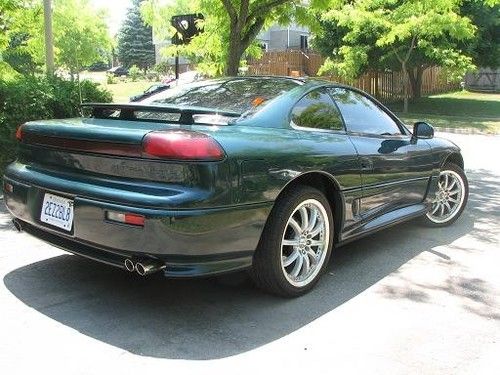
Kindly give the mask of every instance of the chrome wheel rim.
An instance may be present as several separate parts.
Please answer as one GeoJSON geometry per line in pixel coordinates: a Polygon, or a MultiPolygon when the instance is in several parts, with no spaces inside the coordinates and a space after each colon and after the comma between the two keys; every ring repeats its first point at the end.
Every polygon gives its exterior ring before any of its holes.
{"type": "Polygon", "coordinates": [[[465,187],[462,179],[460,175],[454,171],[446,170],[440,173],[438,184],[438,188],[430,210],[427,214],[428,219],[435,223],[445,223],[453,219],[459,212],[463,204],[465,187]]]}
{"type": "Polygon", "coordinates": [[[289,283],[296,287],[301,287],[305,286],[315,279],[322,267],[326,257],[330,238],[330,225],[328,216],[325,208],[318,200],[312,199],[308,199],[299,204],[293,211],[288,220],[283,233],[281,245],[281,263],[283,274],[289,283]]]}

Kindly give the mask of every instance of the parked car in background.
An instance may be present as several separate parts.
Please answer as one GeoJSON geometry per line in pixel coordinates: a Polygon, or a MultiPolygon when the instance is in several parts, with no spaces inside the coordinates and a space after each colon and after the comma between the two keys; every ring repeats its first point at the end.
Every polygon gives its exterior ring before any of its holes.
{"type": "Polygon", "coordinates": [[[177,81],[174,76],[165,77],[162,81],[162,83],[166,84],[170,84],[172,86],[182,85],[185,84],[198,81],[203,79],[204,75],[201,73],[197,71],[189,71],[179,74],[179,78],[177,81]]]}
{"type": "Polygon", "coordinates": [[[33,121],[20,126],[16,134],[19,144],[19,158],[7,167],[4,178],[4,199],[17,227],[68,251],[142,275],[161,271],[168,277],[190,277],[211,275],[247,269],[259,287],[278,295],[292,297],[301,295],[313,288],[327,267],[332,250],[344,244],[395,224],[417,218],[430,227],[451,225],[463,212],[468,196],[468,184],[460,149],[450,141],[434,137],[433,127],[424,122],[415,122],[412,131],[381,103],[358,89],[326,81],[277,77],[236,77],[196,82],[172,88],[151,96],[140,103],[87,105],[93,113],[87,118],[33,121]]]}
{"type": "Polygon", "coordinates": [[[135,102],[140,101],[160,92],[161,92],[170,88],[170,84],[165,84],[161,83],[159,84],[155,84],[143,91],[145,92],[130,97],[130,102],[135,102]]]}
{"type": "Polygon", "coordinates": [[[121,76],[128,75],[128,69],[122,66],[117,66],[107,70],[107,73],[111,74],[115,76],[121,76]]]}
{"type": "Polygon", "coordinates": [[[106,62],[96,62],[88,67],[88,71],[93,72],[101,71],[105,71],[109,69],[110,68],[110,64],[106,62]]]}

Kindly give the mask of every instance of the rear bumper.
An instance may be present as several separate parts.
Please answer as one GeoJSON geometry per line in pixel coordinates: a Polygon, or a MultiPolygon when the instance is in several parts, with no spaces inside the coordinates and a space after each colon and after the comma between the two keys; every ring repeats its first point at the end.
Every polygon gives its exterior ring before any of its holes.
{"type": "Polygon", "coordinates": [[[6,206],[14,217],[18,220],[25,231],[64,250],[122,268],[124,260],[129,257],[149,257],[161,260],[166,264],[165,275],[176,277],[208,275],[245,268],[251,265],[253,253],[257,245],[272,203],[203,209],[161,209],[140,207],[96,199],[72,194],[71,192],[45,188],[26,181],[17,180],[6,175],[4,179],[4,198],[6,206]],[[39,218],[43,197],[46,192],[64,196],[74,200],[74,219],[72,231],[66,232],[40,222],[39,218]],[[144,227],[140,227],[106,221],[106,210],[135,213],[146,216],[144,227]],[[5,183],[12,185],[12,191],[5,190],[5,183]]]}

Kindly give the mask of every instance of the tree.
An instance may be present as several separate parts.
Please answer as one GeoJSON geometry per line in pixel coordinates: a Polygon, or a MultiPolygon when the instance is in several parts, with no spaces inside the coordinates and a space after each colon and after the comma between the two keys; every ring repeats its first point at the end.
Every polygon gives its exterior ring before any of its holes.
{"type": "Polygon", "coordinates": [[[254,42],[256,37],[264,28],[274,23],[287,24],[293,21],[313,27],[316,20],[313,16],[313,9],[325,8],[329,4],[330,0],[311,0],[307,2],[300,0],[196,0],[190,1],[182,0],[160,7],[155,0],[146,0],[143,6],[143,13],[148,23],[152,24],[160,37],[166,39],[171,37],[175,32],[169,25],[171,15],[186,13],[202,13],[206,19],[199,25],[205,29],[203,33],[194,38],[190,44],[186,46],[167,48],[166,53],[171,56],[180,53],[200,63],[199,68],[212,75],[224,73],[228,75],[237,75],[241,59],[246,54],[254,56],[262,52],[254,42]]]}
{"type": "Polygon", "coordinates": [[[460,8],[460,13],[464,16],[470,18],[473,24],[477,26],[477,30],[476,37],[471,41],[460,46],[472,56],[474,64],[479,67],[487,67],[496,68],[500,66],[500,0],[494,0],[487,1],[481,0],[465,0],[460,8]]]}
{"type": "MultiPolygon", "coordinates": [[[[81,68],[102,60],[104,50],[109,54],[111,49],[111,40],[109,36],[105,20],[106,14],[91,7],[89,0],[53,0],[53,26],[56,66],[68,69],[72,75],[78,74],[81,68]]],[[[12,63],[15,69],[24,74],[33,72],[36,67],[44,64],[44,33],[43,8],[40,1],[32,0],[24,0],[16,12],[11,14],[12,21],[10,25],[6,43],[7,47],[4,53],[6,61],[12,63]]]]}
{"type": "Polygon", "coordinates": [[[56,0],[55,3],[53,19],[54,25],[54,43],[56,51],[56,64],[67,68],[72,75],[77,74],[82,68],[102,60],[102,51],[105,50],[109,52],[111,48],[111,42],[105,20],[105,13],[101,11],[96,11],[89,6],[88,0],[56,0]]]}
{"type": "MultiPolygon", "coordinates": [[[[359,75],[372,63],[379,68],[383,67],[392,68],[397,62],[402,72],[409,73],[409,80],[414,88],[414,95],[419,96],[423,68],[431,63],[445,67],[450,78],[456,79],[473,67],[471,58],[456,47],[459,42],[473,38],[475,29],[470,20],[459,14],[460,0],[355,0],[339,5],[324,15],[323,20],[333,22],[345,31],[341,41],[342,45],[326,61],[321,70],[322,73],[330,71],[352,77],[359,75]]],[[[408,86],[407,79],[403,79],[404,112],[408,111],[408,86]]]]}
{"type": "Polygon", "coordinates": [[[17,72],[24,75],[31,75],[41,71],[41,64],[36,61],[35,60],[27,48],[27,43],[30,37],[29,33],[17,32],[11,34],[9,42],[7,47],[3,53],[3,60],[13,68],[17,72]]]}
{"type": "Polygon", "coordinates": [[[15,17],[19,12],[22,7],[21,0],[4,0],[0,2],[0,80],[11,78],[17,74],[15,70],[5,61],[5,51],[8,49],[10,37],[12,33],[11,29],[14,22],[15,17]]]}
{"type": "Polygon", "coordinates": [[[14,19],[14,15],[22,6],[21,0],[3,0],[0,3],[0,60],[2,55],[2,51],[8,46],[9,40],[9,32],[14,19]]]}
{"type": "Polygon", "coordinates": [[[118,45],[117,43],[119,61],[124,65],[128,67],[135,65],[144,70],[155,64],[155,51],[152,38],[152,27],[145,24],[141,16],[140,8],[142,0],[133,0],[132,7],[128,9],[127,17],[120,30],[118,37],[118,45]]]}

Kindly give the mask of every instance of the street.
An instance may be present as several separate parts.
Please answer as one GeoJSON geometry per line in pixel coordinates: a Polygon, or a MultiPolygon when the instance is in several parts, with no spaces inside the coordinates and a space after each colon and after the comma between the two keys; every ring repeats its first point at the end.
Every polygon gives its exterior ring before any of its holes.
{"type": "Polygon", "coordinates": [[[95,374],[131,374],[159,372],[174,374],[249,373],[259,374],[332,373],[398,374],[499,374],[500,368],[500,136],[440,134],[456,142],[462,149],[470,186],[469,203],[462,217],[450,228],[430,229],[411,222],[394,227],[335,250],[327,272],[314,290],[304,297],[288,300],[264,294],[248,282],[236,283],[229,277],[222,279],[168,280],[158,276],[143,278],[66,253],[25,234],[15,232],[2,200],[0,214],[0,370],[4,374],[48,373],[95,374]]]}

